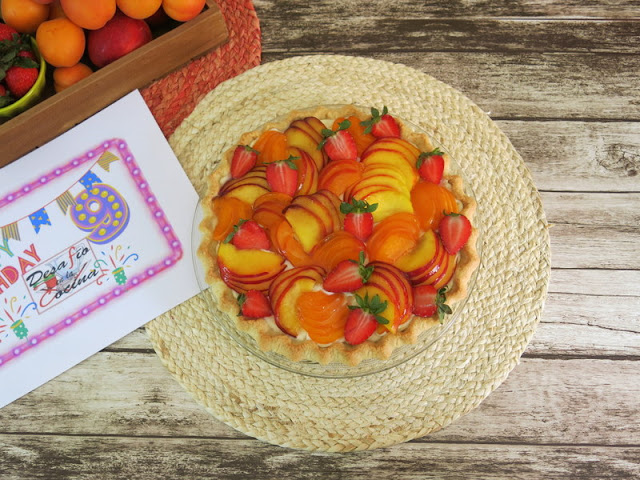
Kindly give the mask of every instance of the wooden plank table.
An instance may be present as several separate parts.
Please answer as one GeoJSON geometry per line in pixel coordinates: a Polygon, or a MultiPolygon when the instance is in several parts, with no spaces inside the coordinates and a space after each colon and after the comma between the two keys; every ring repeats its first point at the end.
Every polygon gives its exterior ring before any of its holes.
{"type": "Polygon", "coordinates": [[[371,57],[405,64],[430,74],[462,91],[492,116],[521,153],[541,193],[551,230],[553,269],[543,319],[519,366],[478,408],[437,434],[385,449],[349,454],[312,454],[277,447],[249,438],[211,417],[169,376],[152,349],[142,328],[0,411],[0,479],[57,478],[382,479],[467,478],[551,479],[640,478],[640,154],[640,3],[636,0],[605,1],[557,0],[482,1],[352,0],[313,2],[298,0],[254,0],[263,31],[264,63],[303,54],[344,54],[371,57]]]}

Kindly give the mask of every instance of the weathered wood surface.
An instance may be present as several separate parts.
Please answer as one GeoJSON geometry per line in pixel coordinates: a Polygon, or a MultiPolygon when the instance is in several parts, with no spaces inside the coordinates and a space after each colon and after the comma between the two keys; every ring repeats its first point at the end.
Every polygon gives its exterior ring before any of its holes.
{"type": "Polygon", "coordinates": [[[430,74],[460,90],[494,118],[522,156],[538,187],[549,223],[552,248],[552,271],[544,313],[537,331],[518,365],[505,382],[475,410],[434,435],[377,451],[345,455],[314,454],[275,447],[250,438],[214,419],[168,374],[153,351],[142,328],[0,411],[0,478],[110,478],[331,479],[518,478],[625,479],[640,478],[640,166],[640,3],[636,0],[613,1],[543,0],[496,1],[332,0],[311,3],[298,0],[254,0],[263,33],[264,62],[305,54],[336,54],[359,55],[401,63],[430,74]]]}

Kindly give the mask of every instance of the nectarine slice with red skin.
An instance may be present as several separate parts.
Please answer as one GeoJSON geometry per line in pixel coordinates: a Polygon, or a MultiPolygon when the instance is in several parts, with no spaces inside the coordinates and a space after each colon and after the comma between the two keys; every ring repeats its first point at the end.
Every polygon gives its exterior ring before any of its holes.
{"type": "Polygon", "coordinates": [[[284,258],[275,252],[260,250],[242,250],[238,249],[230,243],[220,243],[217,256],[217,262],[221,277],[225,283],[235,290],[243,292],[250,289],[266,290],[272,281],[285,267],[284,258]]]}
{"type": "Polygon", "coordinates": [[[409,142],[400,138],[387,137],[376,140],[376,142],[370,146],[369,152],[377,150],[394,150],[400,153],[414,166],[420,154],[420,150],[409,142]]]}
{"type": "Polygon", "coordinates": [[[283,255],[295,266],[311,265],[313,263],[309,254],[305,252],[301,244],[295,235],[293,229],[286,218],[274,227],[274,231],[271,236],[272,242],[280,252],[283,255]]]}
{"type": "Polygon", "coordinates": [[[371,165],[392,165],[400,169],[403,173],[403,177],[409,181],[405,182],[412,187],[417,181],[419,177],[414,165],[413,165],[399,152],[392,150],[374,150],[364,155],[361,161],[366,168],[371,165]]]}
{"type": "Polygon", "coordinates": [[[445,254],[446,256],[446,251],[440,241],[437,238],[436,251],[432,259],[423,266],[410,272],[406,272],[409,279],[414,286],[429,284],[429,281],[435,279],[438,275],[438,273],[446,261],[445,254]]]}
{"type": "Polygon", "coordinates": [[[433,286],[437,290],[445,286],[451,279],[454,273],[457,263],[457,259],[456,255],[451,255],[446,253],[447,258],[447,262],[446,266],[438,277],[434,281],[433,286]]]}
{"type": "Polygon", "coordinates": [[[213,210],[216,216],[216,225],[213,232],[213,238],[218,241],[223,241],[233,229],[234,225],[238,224],[240,220],[252,218],[252,209],[250,205],[242,200],[234,197],[217,197],[213,199],[213,210]]]}
{"type": "Polygon", "coordinates": [[[290,147],[288,151],[294,157],[299,157],[292,160],[297,167],[298,171],[298,186],[296,191],[296,195],[307,195],[315,193],[318,188],[318,180],[319,174],[315,163],[309,154],[298,148],[294,147],[290,147]]]}
{"type": "Polygon", "coordinates": [[[302,329],[298,316],[296,303],[301,293],[314,290],[316,286],[322,283],[322,278],[321,269],[311,267],[297,267],[287,270],[276,277],[272,283],[269,292],[269,296],[274,314],[276,325],[286,334],[296,337],[301,333],[302,329]]]}
{"type": "Polygon", "coordinates": [[[302,328],[308,333],[310,338],[315,342],[322,345],[329,344],[343,337],[346,321],[349,314],[346,296],[340,293],[336,294],[330,294],[320,291],[301,292],[296,303],[296,306],[302,328]]]}
{"type": "Polygon", "coordinates": [[[318,170],[322,169],[326,162],[326,155],[322,150],[318,150],[317,147],[319,143],[315,136],[304,129],[296,126],[290,126],[284,133],[285,136],[290,147],[295,147],[307,153],[313,160],[318,170]]]}
{"type": "Polygon", "coordinates": [[[427,230],[419,240],[415,248],[395,261],[396,267],[405,272],[411,272],[419,269],[431,261],[435,254],[438,240],[435,234],[432,230],[427,230]]]}
{"type": "Polygon", "coordinates": [[[318,188],[328,190],[334,193],[335,195],[340,196],[352,185],[356,183],[361,179],[363,167],[361,163],[352,159],[332,161],[324,167],[320,173],[319,178],[318,188]]]}
{"type": "Polygon", "coordinates": [[[368,193],[365,198],[369,204],[378,204],[378,208],[372,213],[375,222],[378,222],[394,214],[403,212],[408,213],[413,213],[413,206],[409,196],[393,190],[380,190],[380,191],[368,193]]]}
{"type": "Polygon", "coordinates": [[[387,291],[388,295],[392,302],[396,311],[395,320],[389,327],[393,327],[393,331],[411,316],[413,301],[413,291],[410,283],[405,274],[400,270],[394,266],[383,262],[372,262],[368,265],[374,265],[374,272],[372,275],[373,282],[381,287],[382,289],[387,291]]]}

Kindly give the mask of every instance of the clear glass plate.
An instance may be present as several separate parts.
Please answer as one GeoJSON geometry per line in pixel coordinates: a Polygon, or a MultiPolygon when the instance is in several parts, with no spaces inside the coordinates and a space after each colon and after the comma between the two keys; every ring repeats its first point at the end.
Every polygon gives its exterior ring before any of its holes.
{"type": "MultiPolygon", "coordinates": [[[[369,359],[362,361],[358,366],[352,366],[338,363],[322,364],[310,361],[293,361],[277,353],[262,350],[255,339],[248,333],[238,329],[236,325],[236,319],[227,313],[220,311],[205,279],[203,266],[196,253],[201,244],[201,234],[199,226],[203,218],[201,203],[199,201],[194,217],[192,231],[192,246],[195,272],[208,309],[204,314],[210,321],[219,323],[226,332],[240,345],[250,353],[270,364],[296,374],[322,378],[353,378],[378,373],[397,366],[409,360],[429,348],[457,321],[475,287],[478,268],[472,274],[465,299],[453,305],[452,314],[447,316],[443,324],[434,326],[421,334],[415,344],[408,344],[395,348],[388,360],[369,359]]],[[[482,233],[481,222],[478,207],[471,222],[478,231],[476,246],[481,260],[482,233]]],[[[451,171],[463,177],[465,188],[465,193],[475,199],[472,188],[462,173],[462,167],[451,157],[451,171]]],[[[433,141],[433,135],[421,128],[400,118],[407,125],[414,131],[427,134],[435,146],[448,153],[446,146],[437,144],[433,141]]]]}

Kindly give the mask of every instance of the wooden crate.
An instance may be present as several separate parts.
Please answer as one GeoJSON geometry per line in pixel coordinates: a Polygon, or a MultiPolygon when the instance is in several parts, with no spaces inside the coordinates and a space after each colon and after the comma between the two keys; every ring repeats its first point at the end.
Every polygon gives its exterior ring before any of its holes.
{"type": "Polygon", "coordinates": [[[34,149],[48,142],[133,90],[144,87],[195,58],[223,44],[229,38],[225,21],[214,0],[207,0],[206,8],[201,14],[154,39],[145,45],[95,72],[85,79],[59,93],[55,94],[0,126],[0,167],[12,162],[34,149]]]}

